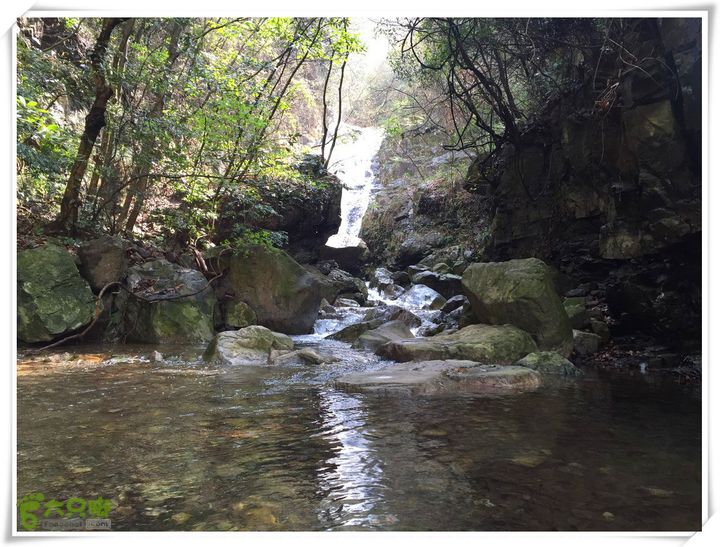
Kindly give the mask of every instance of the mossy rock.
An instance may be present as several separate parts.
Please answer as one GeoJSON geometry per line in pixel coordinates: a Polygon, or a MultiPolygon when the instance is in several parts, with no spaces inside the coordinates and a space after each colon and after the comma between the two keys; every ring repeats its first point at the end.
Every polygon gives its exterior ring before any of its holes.
{"type": "Polygon", "coordinates": [[[256,313],[257,323],[272,330],[289,334],[300,334],[311,333],[316,320],[322,297],[320,284],[316,278],[282,250],[268,248],[261,246],[252,246],[244,251],[223,259],[223,266],[227,268],[227,273],[222,282],[227,290],[232,292],[237,300],[247,303],[256,313]]]}
{"type": "Polygon", "coordinates": [[[477,263],[471,264],[465,271],[462,277],[463,290],[470,302],[474,314],[479,322],[491,324],[512,324],[531,334],[540,349],[557,351],[563,355],[569,355],[573,346],[572,330],[569,318],[555,287],[555,277],[552,269],[539,259],[530,258],[509,260],[505,262],[477,263]]]}
{"type": "Polygon", "coordinates": [[[581,329],[588,325],[590,317],[590,315],[586,308],[585,297],[570,297],[564,299],[563,304],[573,329],[581,329]]]}
{"type": "Polygon", "coordinates": [[[128,269],[127,285],[135,294],[121,296],[119,304],[123,318],[123,329],[128,341],[151,343],[206,343],[214,337],[213,315],[216,302],[214,292],[203,275],[198,271],[181,267],[164,260],[156,260],[128,269]]]}
{"type": "Polygon", "coordinates": [[[229,327],[240,328],[246,327],[257,323],[257,316],[253,309],[247,304],[241,301],[233,301],[226,303],[223,307],[223,321],[225,325],[229,327]]]}
{"type": "Polygon", "coordinates": [[[468,326],[451,334],[405,340],[391,341],[380,347],[377,352],[381,356],[397,361],[454,359],[475,361],[479,363],[498,364],[510,364],[531,352],[537,351],[537,347],[531,336],[526,332],[512,325],[487,325],[478,324],[468,326]]]}
{"type": "Polygon", "coordinates": [[[46,244],[40,247],[18,252],[17,257],[17,335],[19,340],[27,343],[48,342],[79,329],[89,323],[94,316],[96,299],[87,283],[80,275],[72,255],[63,248],[52,244],[46,244]]]}
{"type": "Polygon", "coordinates": [[[533,352],[518,360],[515,365],[529,368],[537,371],[542,374],[546,374],[568,376],[578,376],[582,375],[582,371],[571,362],[561,355],[556,352],[533,352]]]}

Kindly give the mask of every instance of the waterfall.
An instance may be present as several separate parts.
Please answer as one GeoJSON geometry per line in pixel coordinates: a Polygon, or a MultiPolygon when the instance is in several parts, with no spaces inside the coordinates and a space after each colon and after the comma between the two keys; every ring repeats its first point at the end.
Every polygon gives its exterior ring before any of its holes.
{"type": "Polygon", "coordinates": [[[337,234],[332,235],[327,242],[328,246],[337,248],[355,246],[360,244],[359,234],[363,217],[368,207],[371,191],[375,181],[372,165],[373,160],[377,154],[384,137],[384,132],[381,128],[373,127],[362,128],[344,124],[333,154],[330,171],[340,179],[344,186],[341,203],[341,223],[337,234]]]}

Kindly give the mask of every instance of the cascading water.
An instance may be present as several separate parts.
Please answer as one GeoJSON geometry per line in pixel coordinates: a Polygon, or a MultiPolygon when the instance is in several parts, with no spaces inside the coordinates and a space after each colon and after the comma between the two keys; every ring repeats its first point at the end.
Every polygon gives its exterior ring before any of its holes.
{"type": "Polygon", "coordinates": [[[337,248],[342,247],[357,246],[360,242],[359,235],[363,217],[368,207],[371,191],[375,183],[375,177],[373,172],[372,163],[384,138],[384,132],[381,128],[373,127],[362,128],[345,124],[333,154],[333,161],[330,169],[341,181],[345,187],[342,194],[341,209],[341,224],[337,234],[331,236],[327,242],[328,246],[337,248]]]}

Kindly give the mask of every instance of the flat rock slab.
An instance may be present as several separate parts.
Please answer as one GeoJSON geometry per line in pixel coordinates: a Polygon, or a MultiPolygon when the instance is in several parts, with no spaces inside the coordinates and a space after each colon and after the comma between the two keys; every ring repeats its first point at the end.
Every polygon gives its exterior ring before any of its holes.
{"type": "Polygon", "coordinates": [[[541,385],[541,375],[525,367],[515,366],[483,365],[473,361],[459,360],[434,360],[400,363],[395,364],[376,371],[351,374],[339,378],[335,383],[337,388],[352,392],[415,394],[460,393],[492,394],[532,390],[541,385]]]}

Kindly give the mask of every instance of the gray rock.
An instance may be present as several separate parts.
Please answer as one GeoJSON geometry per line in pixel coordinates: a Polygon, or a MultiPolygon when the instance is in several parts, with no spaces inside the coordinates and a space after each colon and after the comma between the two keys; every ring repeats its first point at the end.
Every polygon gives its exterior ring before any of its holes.
{"type": "Polygon", "coordinates": [[[302,334],[312,332],[313,326],[317,318],[320,302],[322,298],[320,284],[315,276],[302,267],[283,251],[254,245],[245,251],[229,257],[223,257],[223,263],[227,268],[227,273],[222,282],[228,292],[233,292],[236,299],[247,303],[256,313],[258,323],[273,330],[290,334],[302,334]]]}
{"type": "Polygon", "coordinates": [[[374,329],[367,331],[360,335],[353,344],[353,348],[374,351],[387,342],[414,338],[415,337],[404,322],[395,320],[385,323],[374,329]]]}
{"type": "Polygon", "coordinates": [[[593,333],[598,335],[601,339],[601,345],[602,345],[608,342],[610,338],[610,332],[607,323],[601,320],[592,318],[590,320],[590,326],[593,333]]]}
{"type": "Polygon", "coordinates": [[[334,303],[335,308],[336,307],[360,307],[360,304],[354,300],[346,298],[337,298],[334,303]]]}
{"type": "Polygon", "coordinates": [[[351,392],[365,392],[389,394],[413,394],[462,393],[491,394],[530,390],[537,388],[541,384],[540,374],[525,367],[485,365],[465,360],[432,360],[418,362],[398,363],[376,371],[352,374],[341,377],[336,382],[336,387],[351,392]]]}
{"type": "Polygon", "coordinates": [[[406,307],[423,309],[438,310],[445,304],[446,300],[443,296],[429,287],[422,285],[413,285],[402,295],[397,300],[398,304],[406,307]]]}
{"type": "Polygon", "coordinates": [[[563,304],[573,329],[580,329],[584,328],[589,324],[590,316],[585,303],[585,297],[570,297],[564,299],[563,304]]]}
{"type": "Polygon", "coordinates": [[[121,281],[125,275],[128,265],[126,254],[127,243],[118,237],[104,236],[85,242],[78,248],[78,255],[81,261],[80,272],[89,283],[94,292],[98,292],[109,283],[121,281]]]}
{"type": "Polygon", "coordinates": [[[237,331],[228,331],[217,334],[208,347],[205,356],[207,360],[217,362],[224,365],[243,366],[258,366],[270,364],[273,350],[292,350],[294,346],[292,339],[284,334],[273,332],[264,327],[255,325],[244,328],[237,331]]]}
{"type": "Polygon", "coordinates": [[[350,343],[354,342],[364,333],[369,330],[377,328],[385,322],[383,319],[376,318],[374,319],[360,322],[349,325],[338,331],[326,337],[326,338],[350,343]]]}
{"type": "Polygon", "coordinates": [[[549,374],[567,376],[577,376],[582,375],[582,371],[571,362],[556,352],[533,352],[518,360],[514,365],[523,366],[535,370],[542,374],[549,374]]]}
{"type": "Polygon", "coordinates": [[[586,355],[595,353],[599,350],[601,342],[601,338],[599,335],[578,330],[573,330],[574,346],[575,352],[580,355],[586,355]]]}
{"type": "Polygon", "coordinates": [[[463,295],[457,295],[448,299],[445,304],[441,309],[444,313],[449,313],[457,309],[461,308],[467,303],[469,303],[468,299],[463,295]]]}
{"type": "Polygon", "coordinates": [[[408,327],[413,328],[420,326],[422,322],[420,318],[410,311],[395,305],[389,305],[368,310],[364,316],[364,320],[380,319],[384,322],[388,322],[394,320],[398,320],[404,322],[408,327]]]}

